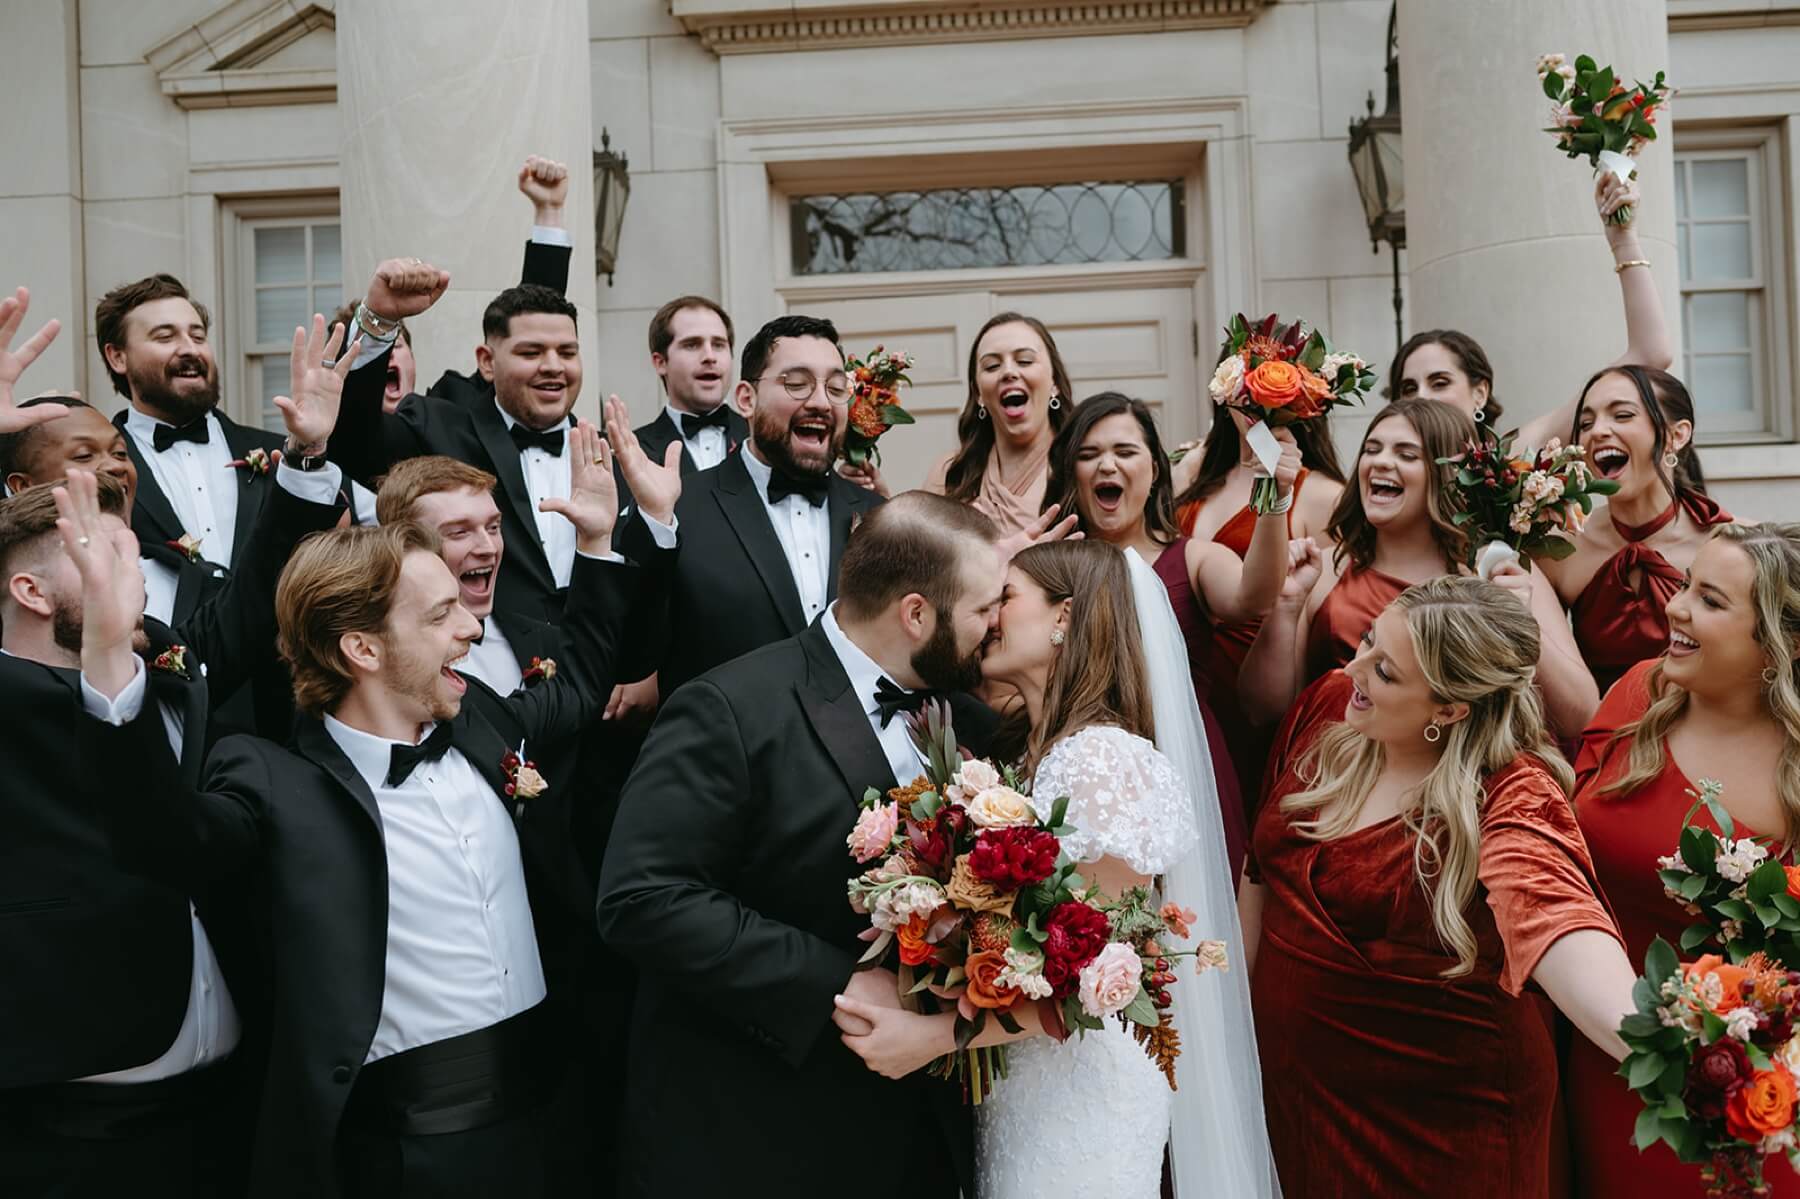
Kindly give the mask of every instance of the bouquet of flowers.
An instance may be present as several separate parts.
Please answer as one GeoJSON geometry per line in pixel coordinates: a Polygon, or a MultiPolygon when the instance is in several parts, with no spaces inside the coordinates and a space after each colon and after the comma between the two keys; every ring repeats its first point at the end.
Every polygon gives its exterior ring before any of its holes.
{"type": "Polygon", "coordinates": [[[1681,834],[1677,853],[1658,859],[1664,890],[1698,919],[1680,937],[1683,952],[1711,945],[1719,950],[1684,964],[1660,937],[1651,945],[1634,992],[1637,1012],[1625,1019],[1619,1032],[1630,1051],[1619,1071],[1644,1101],[1633,1136],[1641,1150],[1661,1139],[1684,1161],[1701,1163],[1709,1197],[1767,1195],[1763,1174],[1765,1158],[1779,1152],[1800,1172],[1800,1129],[1796,1129],[1796,1076],[1800,1074],[1800,973],[1790,968],[1800,957],[1800,868],[1784,867],[1761,842],[1736,836],[1731,818],[1719,802],[1720,784],[1703,778],[1681,834]],[[1695,826],[1691,819],[1705,805],[1721,832],[1695,826]]]}
{"type": "Polygon", "coordinates": [[[911,383],[906,373],[915,363],[910,354],[889,352],[878,344],[866,360],[852,357],[846,364],[851,382],[851,394],[844,456],[850,465],[858,467],[871,460],[879,466],[880,460],[877,442],[892,426],[914,424],[916,419],[898,402],[899,387],[911,383]]]}
{"type": "Polygon", "coordinates": [[[1223,942],[1203,942],[1192,952],[1169,949],[1170,938],[1187,938],[1193,914],[1169,903],[1156,908],[1143,887],[1109,899],[1082,879],[1060,844],[1068,798],[1059,797],[1042,817],[1012,769],[961,757],[944,707],[933,703],[911,725],[928,773],[884,795],[872,788],[863,796],[861,813],[846,842],[864,871],[847,882],[850,905],[871,919],[860,966],[875,967],[894,957],[902,1002],[915,1010],[940,1001],[955,1006],[957,1051],[931,1064],[931,1074],[961,1081],[966,1101],[977,1105],[1007,1071],[1004,1046],[969,1048],[991,1016],[1008,1032],[1021,1031],[1012,1011],[1026,1001],[1043,1001],[1039,1011],[1053,1029],[1099,1030],[1110,1016],[1127,1022],[1173,1086],[1180,1041],[1167,1012],[1176,958],[1194,956],[1201,971],[1227,968],[1223,942]]]}
{"type": "MultiPolygon", "coordinates": [[[[1586,157],[1595,171],[1608,170],[1624,182],[1635,173],[1635,158],[1647,143],[1655,139],[1656,109],[1665,106],[1673,93],[1660,69],[1650,85],[1639,82],[1629,88],[1615,77],[1612,66],[1598,67],[1589,55],[1578,55],[1571,67],[1563,54],[1546,54],[1539,59],[1536,69],[1546,95],[1553,101],[1551,126],[1544,130],[1556,138],[1558,148],[1571,158],[1586,157]]],[[[1633,215],[1630,205],[1618,208],[1608,220],[1617,225],[1629,224],[1633,215]]]]}
{"type": "Polygon", "coordinates": [[[1438,464],[1456,467],[1450,486],[1451,500],[1458,510],[1452,521],[1468,535],[1469,564],[1485,579],[1506,561],[1542,558],[1557,560],[1574,553],[1575,543],[1569,535],[1579,531],[1593,508],[1593,496],[1614,494],[1619,484],[1597,477],[1588,469],[1583,448],[1553,438],[1541,451],[1515,450],[1516,430],[1498,436],[1484,425],[1462,454],[1440,459],[1438,464]]]}
{"type": "MultiPolygon", "coordinates": [[[[1238,408],[1256,418],[1245,437],[1271,477],[1280,456],[1280,446],[1269,429],[1320,416],[1336,405],[1359,399],[1376,384],[1375,374],[1358,355],[1334,350],[1318,330],[1307,331],[1299,320],[1284,325],[1274,313],[1252,326],[1243,314],[1236,314],[1225,330],[1226,336],[1209,389],[1210,398],[1220,408],[1238,408]]],[[[1277,502],[1275,480],[1269,477],[1256,479],[1252,489],[1251,505],[1259,515],[1273,511],[1277,502]]]]}

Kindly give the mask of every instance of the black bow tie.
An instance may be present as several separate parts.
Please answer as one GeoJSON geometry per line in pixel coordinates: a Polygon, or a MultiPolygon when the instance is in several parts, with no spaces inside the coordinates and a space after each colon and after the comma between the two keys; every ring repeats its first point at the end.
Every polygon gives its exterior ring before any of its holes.
{"type": "Polygon", "coordinates": [[[885,729],[897,713],[911,714],[917,711],[927,702],[941,697],[939,692],[929,689],[911,691],[901,688],[885,676],[879,679],[873,698],[879,709],[881,726],[885,729]]]}
{"type": "Polygon", "coordinates": [[[682,434],[685,439],[691,440],[706,428],[712,427],[728,433],[729,427],[729,413],[726,404],[720,404],[710,412],[702,415],[683,412],[678,414],[682,434]]]}
{"type": "Polygon", "coordinates": [[[563,453],[565,441],[565,429],[561,427],[542,432],[532,430],[520,423],[514,423],[509,430],[511,438],[519,451],[523,452],[531,448],[537,448],[559,458],[563,453]]]}
{"type": "Polygon", "coordinates": [[[767,488],[768,503],[775,504],[792,495],[804,496],[813,507],[820,507],[826,503],[829,491],[829,476],[826,472],[818,475],[795,475],[778,470],[772,473],[767,488]]]}
{"type": "Polygon", "coordinates": [[[208,444],[210,440],[209,422],[204,416],[181,426],[173,426],[159,423],[154,426],[152,433],[153,447],[158,453],[168,451],[177,441],[188,441],[198,444],[208,444]]]}
{"type": "Polygon", "coordinates": [[[416,766],[423,761],[435,761],[442,758],[451,746],[452,736],[452,725],[448,722],[439,722],[423,742],[413,746],[395,744],[391,748],[389,769],[385,780],[387,788],[396,788],[404,784],[416,766]]]}

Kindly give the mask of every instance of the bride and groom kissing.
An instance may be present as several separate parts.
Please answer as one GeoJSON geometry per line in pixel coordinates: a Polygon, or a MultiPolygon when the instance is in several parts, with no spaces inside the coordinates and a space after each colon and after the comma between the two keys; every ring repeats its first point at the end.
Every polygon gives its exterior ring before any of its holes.
{"type": "Polygon", "coordinates": [[[1009,1054],[1009,1075],[972,1115],[958,1089],[922,1069],[954,1045],[948,1017],[902,1011],[893,973],[855,968],[866,923],[846,902],[846,838],[865,790],[909,783],[922,769],[901,714],[935,691],[949,698],[959,741],[977,756],[989,753],[999,720],[966,692],[984,680],[1018,689],[1031,722],[1023,760],[1038,795],[1069,795],[1067,850],[1108,891],[1181,874],[1180,895],[1241,959],[1216,796],[1174,617],[1154,572],[1127,552],[1086,540],[1035,545],[1003,564],[992,524],[967,506],[915,491],[869,511],[844,548],[835,604],[800,633],[700,675],[669,697],[626,787],[600,879],[597,913],[601,935],[642,970],[630,1033],[620,1194],[814,1193],[853,1186],[859,1195],[1034,1197],[1050,1186],[1130,1199],[1159,1195],[1166,1140],[1188,1194],[1272,1193],[1247,997],[1240,971],[1185,1012],[1181,1089],[1172,1095],[1158,1067],[1117,1024],[1057,1043],[1027,1017],[1009,1054]]]}

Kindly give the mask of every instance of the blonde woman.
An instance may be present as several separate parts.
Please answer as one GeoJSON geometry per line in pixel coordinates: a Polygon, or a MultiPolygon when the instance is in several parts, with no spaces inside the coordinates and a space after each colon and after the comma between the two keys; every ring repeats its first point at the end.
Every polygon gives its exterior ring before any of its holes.
{"type": "Polygon", "coordinates": [[[1523,1199],[1550,1195],[1549,1152],[1557,1064],[1548,1021],[1525,987],[1534,981],[1580,1030],[1616,1059],[1626,1052],[1615,1031],[1632,1006],[1633,973],[1594,881],[1590,859],[1567,799],[1572,773],[1549,740],[1534,678],[1540,633],[1530,613],[1501,587],[1479,579],[1446,576],[1409,587],[1378,616],[1349,665],[1324,677],[1300,698],[1278,738],[1273,787],[1260,817],[1240,902],[1247,944],[1256,945],[1251,986],[1271,1142],[1287,1195],[1447,1195],[1523,1199]]]}
{"type": "MultiPolygon", "coordinates": [[[[1738,837],[1765,835],[1800,845],[1800,685],[1794,660],[1800,652],[1800,524],[1720,525],[1694,556],[1685,580],[1665,606],[1669,635],[1665,655],[1634,666],[1608,693],[1577,757],[1577,811],[1603,887],[1615,906],[1630,961],[1639,962],[1657,935],[1675,945],[1690,920],[1663,892],[1655,859],[1673,852],[1698,779],[1718,780],[1738,837]]],[[[1661,1144],[1640,1155],[1629,1142],[1640,1105],[1602,1055],[1577,1042],[1568,1058],[1568,1108],[1575,1129],[1576,1193],[1600,1199],[1628,1195],[1637,1199],[1700,1194],[1698,1167],[1682,1164],[1661,1144]]],[[[1767,1175],[1775,1196],[1800,1196],[1800,1175],[1774,1168],[1767,1175]]],[[[1714,828],[1704,810],[1695,819],[1714,828]]]]}

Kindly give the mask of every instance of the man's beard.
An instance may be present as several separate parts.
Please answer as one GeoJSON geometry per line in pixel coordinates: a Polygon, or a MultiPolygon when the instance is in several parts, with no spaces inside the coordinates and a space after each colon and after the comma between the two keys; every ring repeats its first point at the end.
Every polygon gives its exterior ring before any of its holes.
{"type": "Polygon", "coordinates": [[[460,697],[446,697],[440,694],[437,687],[437,680],[443,664],[441,660],[428,661],[396,646],[395,654],[387,684],[388,689],[401,697],[414,700],[429,713],[429,718],[435,721],[446,721],[454,718],[460,710],[460,697]]]}
{"type": "MultiPolygon", "coordinates": [[[[52,612],[52,640],[58,647],[77,655],[81,652],[83,635],[83,610],[79,600],[73,602],[57,601],[52,612]]],[[[133,634],[131,647],[134,653],[143,654],[149,650],[149,641],[140,616],[138,624],[133,634]]]]}
{"type": "Polygon", "coordinates": [[[844,431],[837,428],[833,417],[833,430],[825,450],[796,451],[793,444],[791,422],[783,423],[765,411],[759,410],[752,413],[751,436],[760,457],[776,471],[797,476],[815,476],[827,473],[841,452],[844,439],[844,431]]]}
{"type": "Polygon", "coordinates": [[[982,648],[979,643],[973,651],[965,655],[958,654],[953,624],[941,613],[932,635],[912,656],[910,663],[915,673],[932,689],[943,691],[974,691],[982,682],[982,648]]]}
{"type": "Polygon", "coordinates": [[[128,379],[140,402],[164,416],[169,422],[177,426],[185,425],[213,410],[219,401],[217,368],[208,368],[204,386],[198,391],[179,392],[175,390],[169,372],[180,366],[199,360],[197,356],[185,356],[170,361],[161,368],[128,369],[128,379]]]}

